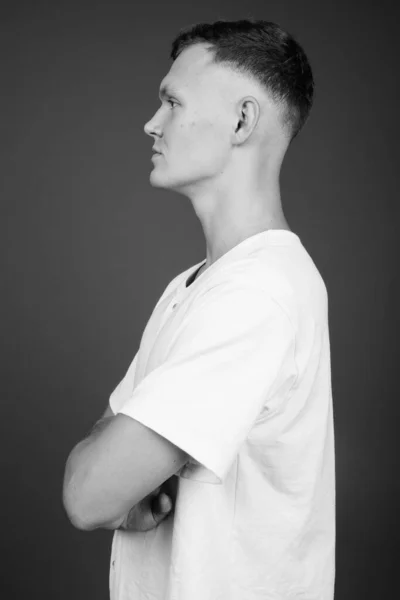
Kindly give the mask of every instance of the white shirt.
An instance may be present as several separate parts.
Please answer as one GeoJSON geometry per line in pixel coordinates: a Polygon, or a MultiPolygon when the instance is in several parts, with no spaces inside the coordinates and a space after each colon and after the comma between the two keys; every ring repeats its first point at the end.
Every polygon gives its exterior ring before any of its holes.
{"type": "Polygon", "coordinates": [[[125,376],[109,398],[113,412],[131,416],[185,450],[193,459],[178,472],[178,489],[174,515],[149,532],[114,531],[110,570],[110,600],[333,600],[335,570],[335,465],[327,290],[317,268],[296,234],[285,230],[269,230],[251,236],[228,251],[186,287],[187,280],[205,261],[189,268],[170,282],[154,309],[144,331],[138,351],[125,376]]]}

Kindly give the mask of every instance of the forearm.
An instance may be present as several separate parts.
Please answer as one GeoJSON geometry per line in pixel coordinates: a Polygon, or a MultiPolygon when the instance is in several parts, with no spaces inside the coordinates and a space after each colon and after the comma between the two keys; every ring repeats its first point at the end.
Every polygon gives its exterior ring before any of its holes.
{"type": "MultiPolygon", "coordinates": [[[[98,453],[97,448],[101,440],[97,438],[103,433],[107,435],[106,429],[110,424],[115,415],[110,416],[104,416],[95,423],[88,437],[77,444],[71,452],[68,458],[65,471],[63,493],[64,505],[71,520],[76,527],[89,530],[100,527],[106,529],[113,530],[122,528],[126,530],[136,530],[135,524],[142,513],[144,505],[151,500],[152,495],[157,496],[164,492],[171,500],[174,506],[176,497],[178,478],[174,475],[164,482],[156,492],[156,489],[143,500],[144,504],[140,503],[132,506],[126,513],[115,518],[115,511],[108,510],[108,514],[114,514],[114,521],[106,522],[102,519],[94,520],[94,514],[92,508],[88,506],[85,499],[88,495],[86,482],[92,471],[91,465],[95,464],[98,453]],[[102,522],[96,526],[88,523],[102,522]]],[[[95,501],[96,507],[99,502],[95,501]]]]}
{"type": "Polygon", "coordinates": [[[79,528],[83,528],[81,523],[77,522],[73,514],[72,506],[74,505],[74,502],[71,503],[71,495],[74,496],[75,483],[80,463],[82,462],[82,458],[90,452],[90,447],[99,435],[110,423],[114,416],[114,415],[111,416],[103,417],[96,422],[88,436],[74,446],[68,457],[66,464],[63,483],[63,503],[69,517],[74,524],[79,528]]]}
{"type": "MultiPolygon", "coordinates": [[[[115,415],[104,416],[98,420],[92,428],[88,436],[76,445],[71,452],[67,460],[64,478],[63,495],[64,505],[71,520],[78,528],[85,528],[84,524],[78,523],[74,520],[68,499],[70,486],[73,485],[74,473],[77,472],[78,466],[81,461],[83,456],[90,451],[90,446],[94,443],[96,439],[108,426],[115,415]]],[[[129,523],[129,516],[135,511],[135,505],[124,515],[119,517],[115,520],[111,522],[102,524],[100,528],[109,530],[122,529],[130,530],[129,523]]]]}
{"type": "MultiPolygon", "coordinates": [[[[116,415],[113,415],[105,417],[104,416],[95,423],[90,434],[90,438],[96,437],[102,431],[107,427],[110,422],[116,415]]],[[[110,530],[114,530],[119,528],[126,519],[126,516],[123,516],[111,523],[102,525],[102,528],[110,530]]]]}

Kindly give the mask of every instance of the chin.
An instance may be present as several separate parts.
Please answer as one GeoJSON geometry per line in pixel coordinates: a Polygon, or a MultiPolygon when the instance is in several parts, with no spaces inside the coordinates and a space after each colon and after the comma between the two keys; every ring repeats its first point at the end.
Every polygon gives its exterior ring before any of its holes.
{"type": "Polygon", "coordinates": [[[189,176],[183,177],[175,176],[174,178],[170,176],[166,173],[161,170],[158,170],[156,166],[150,173],[149,182],[152,187],[165,189],[170,191],[174,191],[187,196],[188,190],[192,188],[193,184],[196,184],[196,179],[192,180],[189,176]]]}
{"type": "Polygon", "coordinates": [[[158,187],[162,188],[167,186],[165,186],[165,181],[163,181],[163,177],[156,173],[154,169],[153,169],[150,174],[149,180],[150,184],[154,187],[158,187]]]}
{"type": "Polygon", "coordinates": [[[156,168],[150,172],[149,182],[152,187],[173,190],[175,187],[173,180],[172,182],[170,177],[166,176],[161,172],[157,172],[156,168]]]}

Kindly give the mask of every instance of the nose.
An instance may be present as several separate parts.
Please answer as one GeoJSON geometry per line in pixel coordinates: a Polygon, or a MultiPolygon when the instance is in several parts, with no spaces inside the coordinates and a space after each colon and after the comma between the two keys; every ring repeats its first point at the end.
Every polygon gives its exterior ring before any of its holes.
{"type": "Polygon", "coordinates": [[[161,130],[159,125],[156,121],[155,119],[156,115],[154,115],[144,126],[144,132],[148,135],[154,137],[154,136],[161,137],[161,130]]]}

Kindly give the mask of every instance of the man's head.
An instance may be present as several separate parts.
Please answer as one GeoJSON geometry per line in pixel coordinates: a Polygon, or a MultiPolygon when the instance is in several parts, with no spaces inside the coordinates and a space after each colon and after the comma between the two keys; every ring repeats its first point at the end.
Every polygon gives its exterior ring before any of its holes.
{"type": "Polygon", "coordinates": [[[171,57],[174,61],[160,88],[161,107],[145,126],[145,132],[155,139],[154,148],[163,154],[153,157],[154,168],[149,179],[154,186],[170,188],[188,194],[194,187],[211,182],[215,185],[226,176],[230,181],[239,168],[247,162],[262,170],[267,162],[279,166],[290,143],[297,136],[307,119],[312,105],[314,84],[310,65],[302,49],[293,38],[276,24],[264,21],[244,20],[233,22],[218,22],[211,24],[199,24],[180,33],[172,44],[171,57]]]}

